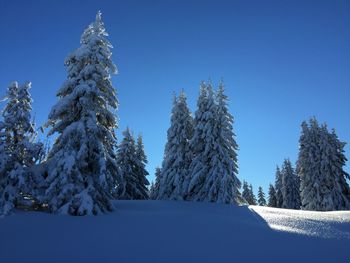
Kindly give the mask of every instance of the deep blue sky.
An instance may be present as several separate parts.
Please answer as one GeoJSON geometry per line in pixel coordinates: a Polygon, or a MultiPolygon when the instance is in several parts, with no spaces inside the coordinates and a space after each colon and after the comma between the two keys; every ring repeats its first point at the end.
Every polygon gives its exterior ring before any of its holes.
{"type": "MultiPolygon", "coordinates": [[[[37,124],[41,125],[46,121],[50,109],[56,100],[55,94],[67,76],[62,62],[68,54],[79,46],[80,35],[88,24],[93,21],[97,10],[101,10],[105,24],[114,48],[113,59],[119,69],[119,75],[112,77],[119,94],[120,106],[119,115],[120,119],[119,140],[121,139],[120,131],[128,126],[137,134],[142,132],[149,161],[150,180],[153,180],[154,167],[161,164],[171,108],[172,93],[184,89],[187,94],[190,107],[194,112],[200,81],[211,78],[215,84],[223,77],[231,100],[230,109],[236,120],[235,129],[239,146],[239,178],[251,181],[256,189],[259,184],[267,190],[268,183],[274,181],[275,166],[289,156],[294,163],[297,155],[301,121],[313,116],[335,128],[340,138],[350,143],[350,14],[350,1],[295,1],[148,1],[32,1],[0,0],[0,30],[1,34],[0,49],[0,93],[4,94],[9,83],[14,80],[20,81],[31,80],[33,84],[32,93],[37,124]]],[[[347,156],[350,157],[350,149],[347,145],[347,156]]]]}

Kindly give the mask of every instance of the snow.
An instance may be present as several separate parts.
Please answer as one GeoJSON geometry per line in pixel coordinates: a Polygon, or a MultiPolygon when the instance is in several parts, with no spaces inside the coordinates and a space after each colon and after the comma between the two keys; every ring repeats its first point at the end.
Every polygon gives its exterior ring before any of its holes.
{"type": "Polygon", "coordinates": [[[310,211],[283,209],[254,206],[248,207],[259,214],[268,224],[272,229],[289,233],[295,233],[308,236],[313,236],[323,238],[327,238],[350,239],[350,211],[342,211],[322,212],[310,211]]]}
{"type": "Polygon", "coordinates": [[[349,256],[348,252],[350,228],[350,212],[310,212],[252,206],[239,206],[221,204],[172,201],[115,201],[115,212],[93,216],[75,217],[32,212],[15,211],[13,215],[0,219],[0,255],[2,263],[15,262],[85,262],[119,262],[153,262],[200,263],[264,262],[301,262],[346,262],[349,256]],[[300,231],[291,231],[290,228],[300,229],[300,231]],[[287,228],[278,227],[283,225],[287,228]]]}

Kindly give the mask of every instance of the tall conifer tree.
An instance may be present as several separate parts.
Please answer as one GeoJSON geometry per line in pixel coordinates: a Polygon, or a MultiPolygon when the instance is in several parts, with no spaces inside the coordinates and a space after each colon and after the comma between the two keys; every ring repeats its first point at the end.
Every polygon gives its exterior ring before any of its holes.
{"type": "MultiPolygon", "coordinates": [[[[148,181],[147,177],[149,174],[147,170],[146,171],[146,166],[148,162],[146,154],[145,155],[143,140],[141,135],[139,135],[137,139],[136,150],[137,165],[136,168],[139,180],[138,178],[138,180],[141,185],[143,185],[147,190],[148,185],[150,185],[149,181],[148,181]]],[[[148,199],[149,195],[149,191],[147,191],[147,197],[146,195],[144,199],[148,199]]]]}
{"type": "Polygon", "coordinates": [[[233,117],[229,113],[227,107],[227,98],[224,92],[224,86],[220,84],[219,91],[215,97],[211,83],[207,84],[202,83],[197,104],[198,108],[195,114],[194,126],[195,128],[194,135],[190,143],[191,148],[193,152],[193,159],[190,168],[191,179],[188,188],[188,200],[199,201],[206,201],[222,203],[239,203],[241,199],[239,189],[241,184],[237,177],[238,168],[237,167],[237,145],[235,141],[232,125],[233,123],[233,117]]]}
{"type": "Polygon", "coordinates": [[[350,190],[346,180],[350,176],[344,171],[344,167],[347,160],[344,153],[345,143],[339,140],[334,130],[329,132],[326,125],[320,126],[315,118],[312,118],[309,123],[302,122],[302,130],[299,142],[298,171],[300,178],[300,185],[302,209],[309,210],[325,211],[336,210],[345,210],[350,209],[350,190]]]}
{"type": "Polygon", "coordinates": [[[149,183],[145,176],[144,172],[140,173],[140,157],[137,153],[137,147],[134,139],[128,127],[123,133],[124,137],[119,146],[117,152],[117,162],[121,178],[120,183],[117,189],[117,198],[127,200],[148,199],[148,190],[147,186],[149,183]]]}
{"type": "Polygon", "coordinates": [[[268,206],[271,207],[277,207],[277,202],[275,189],[273,185],[271,183],[269,186],[269,191],[268,206]]]}
{"type": "Polygon", "coordinates": [[[186,97],[184,92],[181,92],[179,97],[174,96],[173,106],[171,118],[171,124],[167,134],[167,142],[164,153],[164,158],[161,169],[162,173],[159,188],[158,199],[167,200],[184,200],[186,195],[187,186],[189,181],[189,168],[192,157],[190,149],[189,142],[193,135],[193,120],[189,109],[187,105],[186,97]]]}
{"type": "Polygon", "coordinates": [[[111,59],[111,50],[112,46],[107,39],[107,33],[101,18],[101,13],[97,12],[96,19],[83,33],[81,39],[81,46],[66,58],[65,63],[68,74],[67,79],[57,93],[59,100],[50,112],[48,123],[52,128],[49,134],[58,133],[58,137],[49,153],[47,162],[49,174],[47,180],[46,200],[52,212],[76,215],[96,214],[112,210],[111,194],[118,179],[118,169],[115,159],[116,138],[114,130],[117,126],[117,119],[114,112],[117,108],[118,104],[116,91],[112,84],[110,74],[116,73],[117,69],[111,59]]]}
{"type": "Polygon", "coordinates": [[[278,208],[282,208],[283,204],[282,184],[282,175],[279,167],[277,165],[276,169],[275,178],[275,182],[276,200],[276,207],[278,208]]]}
{"type": "Polygon", "coordinates": [[[286,159],[283,164],[282,169],[282,186],[281,190],[283,198],[283,202],[282,206],[283,208],[294,209],[300,209],[300,196],[299,185],[298,181],[299,179],[295,172],[289,159],[286,159]]]}

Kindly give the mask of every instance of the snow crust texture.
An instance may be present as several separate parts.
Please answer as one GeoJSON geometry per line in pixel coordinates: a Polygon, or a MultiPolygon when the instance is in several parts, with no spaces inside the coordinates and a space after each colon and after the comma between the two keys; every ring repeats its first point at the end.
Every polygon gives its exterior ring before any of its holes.
{"type": "Polygon", "coordinates": [[[272,208],[257,206],[250,206],[249,208],[259,214],[268,224],[272,229],[284,232],[293,233],[310,236],[325,238],[350,239],[350,211],[323,212],[313,211],[309,211],[286,209],[272,208]]]}

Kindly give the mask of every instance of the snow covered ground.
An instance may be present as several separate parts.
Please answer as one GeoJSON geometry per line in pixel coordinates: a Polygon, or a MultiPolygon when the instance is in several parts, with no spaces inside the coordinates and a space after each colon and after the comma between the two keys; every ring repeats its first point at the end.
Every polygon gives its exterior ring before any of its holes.
{"type": "Polygon", "coordinates": [[[35,212],[16,211],[14,215],[0,219],[0,263],[17,262],[35,263],[46,262],[153,262],[205,263],[236,262],[345,262],[349,259],[350,231],[350,212],[342,212],[320,213],[256,207],[240,207],[207,203],[202,203],[155,201],[116,201],[116,212],[104,215],[80,217],[58,216],[35,212]]]}
{"type": "Polygon", "coordinates": [[[350,245],[350,211],[322,212],[306,211],[263,207],[255,206],[248,206],[254,211],[258,213],[268,224],[271,228],[280,231],[324,238],[329,238],[348,239],[350,245]]]}

